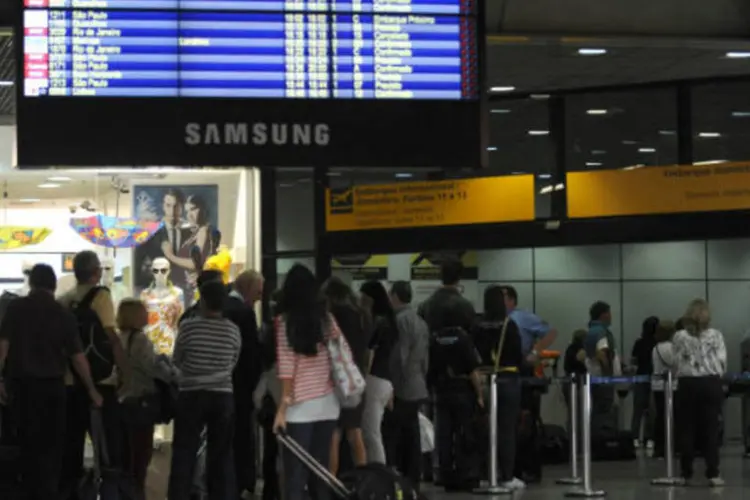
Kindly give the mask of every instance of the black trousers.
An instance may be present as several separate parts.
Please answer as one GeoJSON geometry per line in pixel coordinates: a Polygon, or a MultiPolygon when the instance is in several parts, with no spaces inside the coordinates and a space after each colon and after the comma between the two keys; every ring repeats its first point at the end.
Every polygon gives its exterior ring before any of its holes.
{"type": "Polygon", "coordinates": [[[279,474],[277,465],[278,461],[279,447],[272,425],[263,426],[263,433],[264,441],[262,463],[263,485],[262,500],[280,500],[280,493],[279,474]]]}
{"type": "Polygon", "coordinates": [[[208,495],[208,500],[229,500],[238,495],[234,482],[232,455],[232,449],[234,414],[234,401],[231,393],[206,391],[190,391],[179,393],[176,416],[174,423],[174,437],[168,495],[168,500],[189,500],[193,482],[197,454],[201,441],[201,434],[204,428],[207,430],[207,448],[206,475],[208,495]]]}
{"type": "Polygon", "coordinates": [[[245,490],[254,494],[256,483],[256,456],[255,411],[252,399],[252,392],[237,391],[234,398],[235,412],[234,437],[234,455],[235,475],[237,482],[237,492],[241,495],[245,490]]]}
{"type": "Polygon", "coordinates": [[[64,381],[60,379],[29,379],[14,382],[14,395],[19,421],[19,440],[21,456],[22,490],[27,500],[49,500],[57,497],[65,443],[66,407],[66,395],[64,381]]]}
{"type": "Polygon", "coordinates": [[[465,388],[452,387],[448,390],[437,388],[436,393],[437,420],[436,437],[436,445],[438,453],[438,460],[441,482],[447,489],[456,488],[461,489],[472,486],[479,478],[479,447],[475,416],[477,412],[476,394],[467,382],[465,388]]]}
{"type": "Polygon", "coordinates": [[[396,398],[394,402],[393,411],[386,411],[383,424],[383,438],[388,465],[394,467],[404,476],[410,479],[415,487],[418,488],[421,480],[422,466],[421,439],[420,434],[419,413],[420,401],[408,401],[396,398]]]}
{"type": "Polygon", "coordinates": [[[710,479],[719,476],[719,449],[720,415],[724,397],[722,382],[719,377],[683,377],[679,379],[679,389],[676,402],[679,415],[678,439],[682,472],[682,476],[689,479],[693,476],[693,463],[695,455],[696,447],[703,453],[706,464],[706,477],[710,479]]]}
{"type": "MultiPolygon", "coordinates": [[[[60,488],[63,499],[77,500],[78,496],[77,488],[83,473],[83,467],[85,440],[86,435],[90,428],[91,402],[86,390],[80,385],[67,386],[66,411],[65,446],[60,488]]],[[[99,385],[97,389],[103,397],[102,416],[109,461],[109,465],[115,468],[122,468],[122,455],[123,425],[120,417],[119,404],[115,387],[99,385]]]]}

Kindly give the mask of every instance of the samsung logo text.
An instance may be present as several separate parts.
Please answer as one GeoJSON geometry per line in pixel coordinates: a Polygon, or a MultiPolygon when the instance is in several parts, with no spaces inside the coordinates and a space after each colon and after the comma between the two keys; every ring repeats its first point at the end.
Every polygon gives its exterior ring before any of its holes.
{"type": "Polygon", "coordinates": [[[184,141],[187,146],[225,145],[230,146],[293,146],[302,147],[327,146],[330,141],[330,129],[328,124],[322,123],[313,124],[297,123],[269,123],[265,122],[249,123],[204,123],[190,122],[185,125],[184,141]]]}

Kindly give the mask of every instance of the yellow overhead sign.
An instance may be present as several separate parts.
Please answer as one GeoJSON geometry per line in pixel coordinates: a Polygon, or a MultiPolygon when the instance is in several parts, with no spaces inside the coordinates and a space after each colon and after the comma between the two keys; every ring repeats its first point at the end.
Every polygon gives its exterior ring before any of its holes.
{"type": "Polygon", "coordinates": [[[518,175],[437,181],[406,182],[382,185],[364,185],[341,189],[329,189],[326,194],[326,227],[328,231],[344,231],[454,225],[462,225],[535,220],[534,198],[534,179],[532,175],[518,175]]]}
{"type": "Polygon", "coordinates": [[[657,167],[638,168],[627,170],[609,170],[567,173],[566,182],[568,218],[583,218],[732,210],[750,209],[750,161],[699,166],[657,167]]]}

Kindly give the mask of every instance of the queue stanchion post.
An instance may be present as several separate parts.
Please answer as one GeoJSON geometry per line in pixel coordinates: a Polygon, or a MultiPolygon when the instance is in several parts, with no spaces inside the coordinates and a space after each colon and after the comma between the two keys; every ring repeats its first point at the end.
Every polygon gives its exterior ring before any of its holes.
{"type": "Polygon", "coordinates": [[[591,457],[591,424],[592,402],[592,380],[590,374],[587,373],[584,378],[583,391],[583,395],[581,403],[581,414],[583,449],[583,456],[582,485],[571,489],[565,493],[565,497],[580,498],[598,498],[606,496],[605,490],[595,490],[592,486],[591,457]]]}
{"type": "Polygon", "coordinates": [[[497,422],[498,410],[497,391],[498,377],[496,373],[490,374],[489,397],[489,446],[488,469],[488,483],[472,490],[476,494],[486,494],[491,495],[512,494],[512,490],[499,485],[498,477],[497,450],[497,422]]]}
{"type": "Polygon", "coordinates": [[[682,479],[674,476],[674,427],[673,423],[674,413],[674,397],[673,390],[674,382],[672,372],[667,371],[664,390],[665,404],[665,430],[665,450],[666,476],[653,479],[651,483],[657,486],[673,486],[682,484],[682,479]]]}
{"type": "Polygon", "coordinates": [[[579,409],[578,404],[579,398],[578,393],[579,387],[579,378],[573,375],[570,380],[569,402],[570,430],[570,476],[558,479],[556,484],[569,485],[580,485],[582,482],[578,469],[578,444],[579,409]]]}

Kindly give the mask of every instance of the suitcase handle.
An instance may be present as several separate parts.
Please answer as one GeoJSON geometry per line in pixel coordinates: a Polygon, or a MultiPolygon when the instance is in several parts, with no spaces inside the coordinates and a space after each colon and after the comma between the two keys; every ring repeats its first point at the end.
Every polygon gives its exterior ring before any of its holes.
{"type": "Polygon", "coordinates": [[[333,492],[341,498],[346,499],[352,498],[353,494],[347,487],[322,464],[321,464],[306,450],[296,441],[288,435],[284,429],[278,429],[277,434],[277,440],[299,459],[315,476],[329,486],[333,492]]]}

